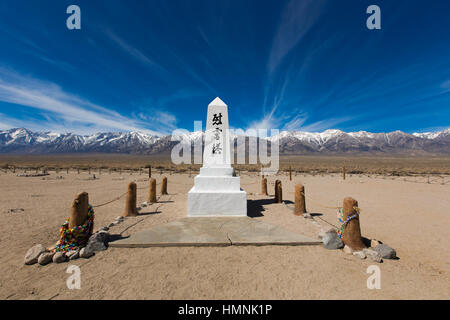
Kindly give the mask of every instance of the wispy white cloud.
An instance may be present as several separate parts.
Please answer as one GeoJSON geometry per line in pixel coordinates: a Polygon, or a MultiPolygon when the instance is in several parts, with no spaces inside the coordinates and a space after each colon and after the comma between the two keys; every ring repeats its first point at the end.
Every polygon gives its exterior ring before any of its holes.
{"type": "Polygon", "coordinates": [[[303,1],[291,0],[284,9],[281,16],[281,22],[277,30],[270,53],[268,67],[269,73],[273,73],[283,59],[302,39],[314,25],[320,15],[324,2],[323,0],[305,0],[303,1]]]}
{"type": "Polygon", "coordinates": [[[450,80],[446,80],[448,81],[444,81],[441,85],[440,87],[445,91],[443,92],[449,92],[450,90],[450,80]]]}
{"type": "Polygon", "coordinates": [[[297,129],[298,131],[315,132],[319,132],[330,129],[334,129],[338,124],[344,123],[351,120],[355,119],[351,117],[342,117],[340,118],[333,118],[322,120],[305,125],[297,129]]]}
{"type": "Polygon", "coordinates": [[[130,44],[111,30],[109,29],[104,29],[104,34],[113,42],[123,51],[144,65],[153,69],[156,69],[162,72],[168,72],[164,67],[157,63],[146,54],[134,46],[130,44]]]}
{"type": "MultiPolygon", "coordinates": [[[[46,121],[40,123],[38,126],[47,130],[49,126],[58,131],[66,131],[70,128],[77,132],[120,131],[142,131],[154,134],[160,134],[167,133],[166,123],[173,123],[176,121],[169,113],[165,114],[159,114],[160,118],[154,117],[150,123],[142,120],[130,118],[122,115],[117,112],[93,103],[87,100],[66,92],[60,87],[53,83],[22,76],[16,73],[0,69],[0,101],[23,106],[39,110],[44,117],[47,116],[46,121]],[[154,125],[166,130],[161,132],[146,128],[154,125]]],[[[3,125],[10,123],[19,124],[23,123],[30,128],[30,123],[21,119],[10,119],[6,121],[2,118],[3,125]]]]}
{"type": "Polygon", "coordinates": [[[291,131],[296,130],[297,130],[302,127],[303,124],[307,121],[307,117],[306,113],[301,113],[297,115],[296,115],[289,120],[290,121],[286,122],[283,128],[283,130],[291,131]]]}

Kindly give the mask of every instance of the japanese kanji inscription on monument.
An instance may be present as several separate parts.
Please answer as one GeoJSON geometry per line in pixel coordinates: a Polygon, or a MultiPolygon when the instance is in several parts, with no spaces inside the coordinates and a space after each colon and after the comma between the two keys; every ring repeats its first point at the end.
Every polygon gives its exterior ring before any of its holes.
{"type": "Polygon", "coordinates": [[[203,159],[203,163],[205,167],[217,166],[222,167],[231,167],[230,140],[228,129],[229,130],[227,106],[217,97],[208,107],[207,121],[205,141],[205,151],[203,159]]]}

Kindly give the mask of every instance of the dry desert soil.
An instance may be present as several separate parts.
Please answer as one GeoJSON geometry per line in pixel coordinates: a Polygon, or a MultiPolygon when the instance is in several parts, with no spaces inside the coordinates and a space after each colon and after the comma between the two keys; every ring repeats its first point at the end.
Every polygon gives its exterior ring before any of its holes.
{"type": "MultiPolygon", "coordinates": [[[[46,177],[20,177],[18,172],[0,172],[0,299],[450,299],[450,179],[428,183],[416,183],[400,178],[349,174],[344,182],[340,174],[311,175],[307,174],[294,174],[291,182],[287,175],[269,176],[269,195],[274,193],[274,179],[282,179],[284,204],[276,204],[271,201],[272,196],[260,196],[260,177],[254,173],[241,172],[241,186],[248,192],[249,210],[254,219],[258,219],[316,239],[320,229],[337,223],[335,207],[341,206],[344,197],[350,196],[358,200],[361,211],[360,221],[363,237],[378,239],[396,249],[399,260],[385,260],[379,265],[381,272],[381,290],[367,289],[368,267],[376,263],[345,254],[342,250],[328,250],[320,246],[254,246],[196,247],[113,248],[97,253],[89,259],[80,259],[60,264],[26,266],[23,261],[26,251],[35,244],[52,245],[58,238],[59,227],[69,215],[71,203],[76,194],[86,190],[89,194],[91,204],[98,205],[114,199],[125,192],[128,182],[135,181],[138,186],[138,204],[147,200],[148,178],[145,173],[111,172],[96,173],[95,181],[87,172],[52,172],[46,177]],[[311,220],[293,215],[291,210],[295,183],[305,184],[308,211],[315,214],[311,220]],[[78,265],[81,271],[81,290],[68,290],[66,282],[70,274],[66,273],[68,265],[78,265]]],[[[109,229],[112,234],[127,235],[185,217],[187,205],[187,193],[193,185],[193,175],[163,172],[168,178],[168,195],[159,197],[160,203],[142,209],[140,216],[125,219],[123,223],[109,229]]],[[[95,209],[95,231],[107,225],[124,211],[125,197],[95,209]]],[[[160,183],[162,176],[156,170],[152,175],[160,183]]]]}

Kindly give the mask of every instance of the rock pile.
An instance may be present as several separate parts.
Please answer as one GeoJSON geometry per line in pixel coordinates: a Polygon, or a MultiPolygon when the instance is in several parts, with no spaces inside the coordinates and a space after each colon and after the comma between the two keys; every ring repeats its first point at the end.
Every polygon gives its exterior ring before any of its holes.
{"type": "Polygon", "coordinates": [[[24,262],[26,265],[30,265],[38,263],[41,265],[46,265],[51,262],[58,263],[62,263],[70,260],[74,260],[80,258],[89,258],[94,255],[98,251],[103,251],[107,249],[107,244],[111,238],[109,233],[103,228],[93,234],[92,234],[86,246],[80,249],[71,250],[66,252],[56,252],[47,250],[44,246],[40,244],[36,245],[29,249],[25,256],[24,262]]]}

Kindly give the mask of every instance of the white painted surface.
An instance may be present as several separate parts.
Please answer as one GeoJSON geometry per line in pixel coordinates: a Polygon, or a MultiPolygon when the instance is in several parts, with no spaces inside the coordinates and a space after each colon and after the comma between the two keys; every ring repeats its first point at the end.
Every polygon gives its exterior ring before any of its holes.
{"type": "Polygon", "coordinates": [[[246,192],[241,190],[237,191],[221,191],[219,192],[215,191],[209,192],[196,190],[195,186],[188,192],[188,216],[247,216],[247,207],[246,192]]]}
{"type": "Polygon", "coordinates": [[[213,177],[207,176],[203,176],[199,175],[194,178],[195,184],[195,189],[198,191],[229,191],[227,192],[234,191],[240,191],[240,177],[222,176],[213,177]]]}

